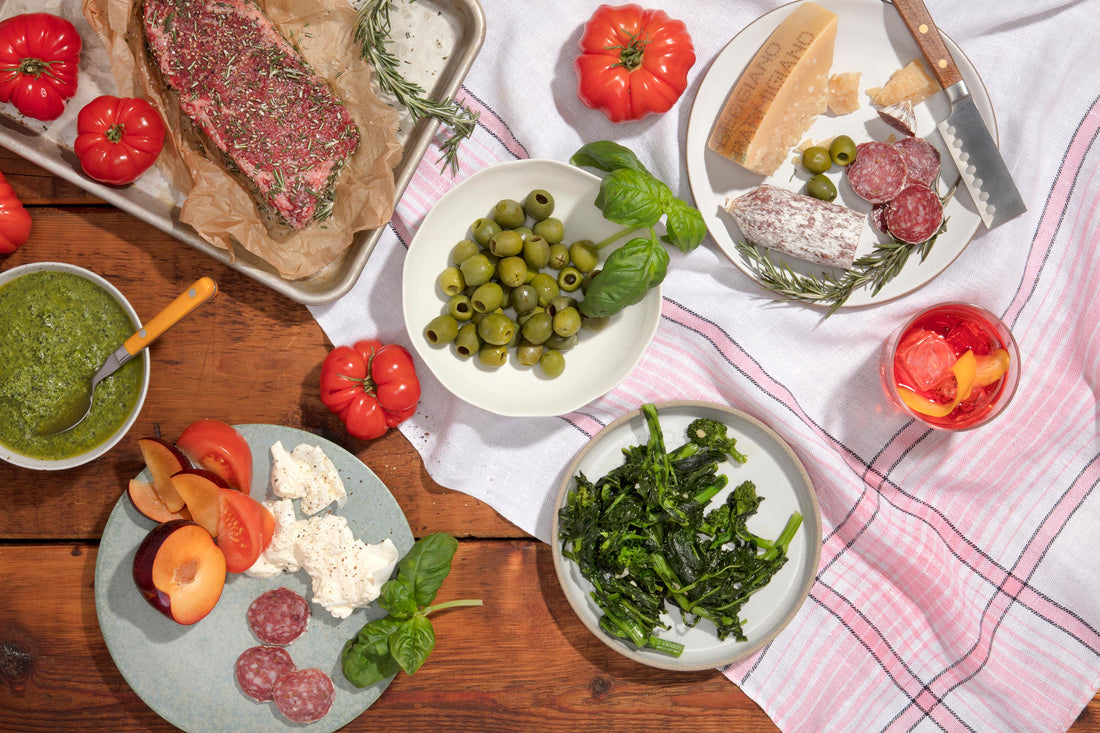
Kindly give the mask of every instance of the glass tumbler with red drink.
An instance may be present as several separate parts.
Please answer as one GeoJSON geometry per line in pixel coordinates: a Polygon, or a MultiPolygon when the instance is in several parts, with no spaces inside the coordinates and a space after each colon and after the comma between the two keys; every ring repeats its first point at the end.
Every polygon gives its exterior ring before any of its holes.
{"type": "Polygon", "coordinates": [[[944,430],[965,430],[980,426],[998,415],[1012,399],[1020,379],[1020,358],[1016,343],[1009,329],[997,316],[978,306],[960,302],[952,302],[935,306],[919,313],[897,330],[887,342],[882,355],[881,372],[884,389],[898,408],[934,428],[944,430]]]}

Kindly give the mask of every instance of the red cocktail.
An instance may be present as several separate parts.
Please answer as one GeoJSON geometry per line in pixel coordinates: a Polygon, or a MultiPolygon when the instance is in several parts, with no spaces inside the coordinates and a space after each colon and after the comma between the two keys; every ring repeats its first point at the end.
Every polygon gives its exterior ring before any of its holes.
{"type": "Polygon", "coordinates": [[[885,391],[901,409],[936,429],[961,430],[977,427],[999,414],[1012,398],[1019,381],[1019,352],[1010,331],[998,317],[982,308],[964,303],[946,303],[921,312],[896,332],[884,349],[881,369],[885,391]]]}

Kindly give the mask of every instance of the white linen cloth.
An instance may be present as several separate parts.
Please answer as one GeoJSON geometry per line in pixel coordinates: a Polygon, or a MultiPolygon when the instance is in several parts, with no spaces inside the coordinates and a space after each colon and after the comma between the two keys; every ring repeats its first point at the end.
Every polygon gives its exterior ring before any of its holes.
{"type": "MultiPolygon", "coordinates": [[[[899,300],[822,317],[821,309],[776,300],[729,263],[710,239],[689,256],[673,251],[659,330],[641,362],[621,386],[573,414],[541,419],[501,418],[454,399],[424,368],[422,408],[401,427],[439,484],[478,497],[528,533],[550,542],[551,504],[568,460],[604,425],[646,401],[701,399],[727,403],[762,419],[792,445],[811,475],[821,505],[825,536],[818,576],[804,607],[783,633],[754,657],[724,671],[786,731],[959,730],[1064,731],[1100,686],[1100,538],[1098,394],[1100,387],[1100,231],[1100,34],[1096,1],[1033,0],[928,1],[931,14],[974,64],[992,97],[1005,159],[1028,206],[1027,214],[989,233],[983,228],[955,263],[926,286],[899,300]],[[1020,345],[1023,376],[1012,406],[990,426],[955,436],[932,432],[888,407],[877,372],[880,345],[916,309],[947,300],[975,301],[1005,318],[1020,345]]],[[[355,288],[339,301],[310,309],[335,345],[374,336],[409,345],[399,302],[404,252],[433,201],[470,173],[499,162],[527,157],[566,160],[584,143],[608,138],[628,146],[681,197],[691,201],[682,151],[692,99],[712,59],[745,25],[781,4],[775,0],[652,0],[644,4],[686,21],[698,55],[684,96],[668,114],[617,125],[577,101],[572,63],[582,27],[598,3],[568,0],[550,3],[483,0],[488,34],[460,95],[482,115],[474,138],[462,145],[459,175],[440,174],[436,147],[430,150],[355,288]]]]}

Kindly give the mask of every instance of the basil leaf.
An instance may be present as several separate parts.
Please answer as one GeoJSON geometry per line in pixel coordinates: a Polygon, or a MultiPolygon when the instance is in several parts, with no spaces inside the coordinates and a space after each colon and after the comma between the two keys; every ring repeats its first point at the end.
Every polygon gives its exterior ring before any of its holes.
{"type": "Polygon", "coordinates": [[[595,318],[614,315],[626,307],[639,302],[644,298],[651,287],[662,282],[667,272],[669,256],[665,249],[654,239],[635,238],[613,251],[608,257],[599,273],[592,280],[583,300],[579,306],[584,315],[595,318]]]}
{"type": "Polygon", "coordinates": [[[401,624],[389,616],[366,623],[354,639],[345,644],[341,657],[343,674],[350,683],[361,688],[393,676],[401,669],[389,650],[389,639],[401,624]]]}
{"type": "Polygon", "coordinates": [[[601,183],[595,204],[609,221],[631,228],[650,227],[656,224],[664,213],[662,198],[670,194],[666,185],[651,176],[628,169],[619,169],[606,176],[601,183]]]}
{"type": "Polygon", "coordinates": [[[435,644],[435,634],[431,623],[422,613],[417,613],[412,618],[401,623],[400,627],[389,639],[389,649],[392,656],[407,674],[414,674],[426,660],[435,644]]]}
{"type": "Polygon", "coordinates": [[[629,149],[617,143],[610,141],[598,141],[584,145],[570,158],[570,163],[579,167],[591,167],[608,172],[625,168],[649,175],[648,171],[633,152],[629,149]]]}
{"type": "Polygon", "coordinates": [[[405,580],[399,578],[390,580],[383,584],[377,603],[383,608],[389,611],[390,615],[400,620],[408,619],[419,610],[412,588],[405,580]]]}
{"type": "Polygon", "coordinates": [[[430,605],[440,587],[450,571],[452,559],[458,547],[458,543],[456,539],[444,532],[438,532],[418,540],[398,565],[398,578],[406,583],[412,591],[413,597],[418,607],[424,607],[430,605]]]}
{"type": "Polygon", "coordinates": [[[706,235],[706,228],[701,213],[678,198],[672,198],[666,208],[666,227],[667,235],[661,239],[672,244],[685,253],[690,252],[701,244],[706,235]]]}

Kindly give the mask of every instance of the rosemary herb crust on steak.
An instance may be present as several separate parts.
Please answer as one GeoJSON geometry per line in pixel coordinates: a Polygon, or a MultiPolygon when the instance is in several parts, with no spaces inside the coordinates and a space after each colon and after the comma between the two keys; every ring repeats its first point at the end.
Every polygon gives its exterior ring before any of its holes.
{"type": "Polygon", "coordinates": [[[359,145],[359,133],[351,116],[324,79],[317,75],[256,5],[249,0],[143,0],[143,22],[146,43],[165,81],[175,92],[182,110],[224,155],[230,167],[245,176],[268,206],[289,226],[300,231],[313,220],[326,218],[331,212],[334,183],[341,168],[359,145]]]}

